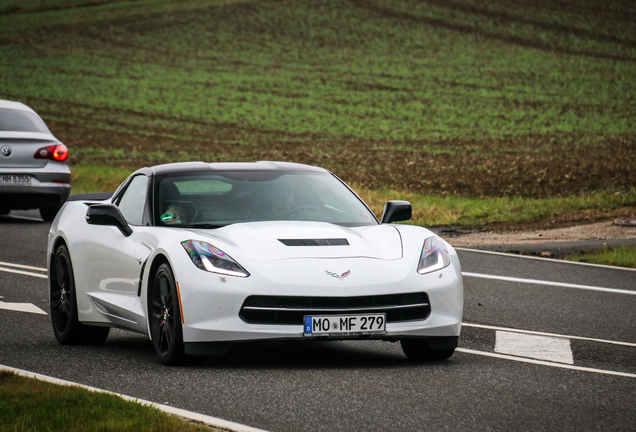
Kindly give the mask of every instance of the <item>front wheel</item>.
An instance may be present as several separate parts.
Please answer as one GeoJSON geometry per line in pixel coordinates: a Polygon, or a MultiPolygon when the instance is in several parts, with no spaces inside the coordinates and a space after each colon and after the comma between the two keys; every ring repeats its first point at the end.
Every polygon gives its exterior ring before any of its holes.
{"type": "Polygon", "coordinates": [[[165,365],[172,365],[179,364],[184,358],[184,346],[178,294],[174,277],[170,266],[164,262],[158,269],[155,275],[149,299],[150,319],[150,326],[151,336],[155,352],[161,363],[165,365]]]}
{"type": "Polygon", "coordinates": [[[79,322],[78,317],[77,302],[72,265],[69,252],[65,245],[59,245],[51,261],[49,277],[50,283],[50,305],[52,324],[54,334],[59,343],[63,345],[86,344],[102,344],[108,336],[109,328],[85,325],[79,322]]]}
{"type": "Polygon", "coordinates": [[[432,337],[428,338],[407,338],[400,341],[404,353],[410,360],[417,361],[436,361],[445,360],[449,358],[453,355],[458,343],[458,337],[432,337]]]}

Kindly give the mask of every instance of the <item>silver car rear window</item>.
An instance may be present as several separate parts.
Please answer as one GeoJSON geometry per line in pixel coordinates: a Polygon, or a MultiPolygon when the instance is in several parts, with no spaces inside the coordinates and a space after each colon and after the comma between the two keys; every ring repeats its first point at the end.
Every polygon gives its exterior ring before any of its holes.
{"type": "Polygon", "coordinates": [[[37,115],[30,112],[5,108],[0,108],[0,131],[30,132],[41,133],[45,133],[49,134],[50,132],[43,121],[37,115]]]}

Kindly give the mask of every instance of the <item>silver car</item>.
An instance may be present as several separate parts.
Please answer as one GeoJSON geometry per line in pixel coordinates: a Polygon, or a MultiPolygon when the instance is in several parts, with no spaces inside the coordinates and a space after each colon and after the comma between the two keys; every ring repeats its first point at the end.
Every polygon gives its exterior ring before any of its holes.
{"type": "Polygon", "coordinates": [[[69,196],[71,189],[71,173],[68,164],[68,148],[54,137],[38,114],[23,103],[0,100],[0,215],[7,214],[12,210],[39,209],[41,217],[46,221],[51,221],[69,196]]]}

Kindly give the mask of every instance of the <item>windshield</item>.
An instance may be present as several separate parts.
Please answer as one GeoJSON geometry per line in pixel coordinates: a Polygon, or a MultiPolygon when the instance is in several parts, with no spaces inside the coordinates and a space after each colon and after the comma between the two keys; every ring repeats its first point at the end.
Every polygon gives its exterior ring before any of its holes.
{"type": "Polygon", "coordinates": [[[213,174],[185,175],[165,177],[159,180],[156,197],[155,216],[158,225],[190,227],[195,226],[212,228],[240,222],[273,221],[291,220],[328,222],[346,226],[376,225],[377,221],[361,200],[336,178],[328,173],[283,173],[271,171],[248,171],[213,174]]]}
{"type": "Polygon", "coordinates": [[[28,132],[45,133],[50,134],[49,130],[39,116],[27,111],[17,110],[5,108],[0,108],[0,131],[28,132]]]}

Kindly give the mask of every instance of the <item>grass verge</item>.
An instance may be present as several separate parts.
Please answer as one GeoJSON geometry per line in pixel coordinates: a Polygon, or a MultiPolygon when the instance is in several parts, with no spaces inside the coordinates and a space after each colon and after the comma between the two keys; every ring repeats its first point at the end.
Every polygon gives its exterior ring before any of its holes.
{"type": "Polygon", "coordinates": [[[411,202],[413,209],[413,218],[411,223],[424,226],[451,226],[482,227],[495,224],[506,224],[532,221],[583,212],[594,209],[608,212],[623,208],[636,206],[636,191],[622,194],[599,192],[566,197],[531,198],[517,197],[497,197],[475,198],[452,195],[443,196],[429,195],[393,190],[376,190],[360,189],[354,187],[376,214],[380,214],[387,199],[399,199],[411,202]]]}
{"type": "Polygon", "coordinates": [[[609,247],[596,252],[582,254],[566,257],[567,260],[581,262],[615,266],[632,268],[636,268],[636,247],[609,247]]]}
{"type": "Polygon", "coordinates": [[[95,431],[142,432],[174,432],[217,431],[219,430],[189,423],[177,417],[169,415],[153,408],[124,400],[114,395],[93,392],[77,387],[60,386],[33,379],[21,377],[11,372],[4,371],[0,373],[0,431],[50,431],[61,430],[71,432],[95,431]]]}
{"type": "Polygon", "coordinates": [[[71,167],[72,194],[99,192],[114,192],[117,188],[133,171],[128,169],[105,166],[87,165],[75,165],[71,167]]]}

